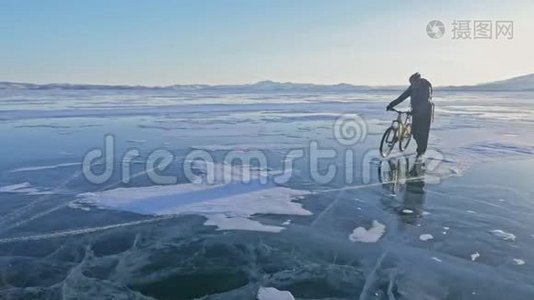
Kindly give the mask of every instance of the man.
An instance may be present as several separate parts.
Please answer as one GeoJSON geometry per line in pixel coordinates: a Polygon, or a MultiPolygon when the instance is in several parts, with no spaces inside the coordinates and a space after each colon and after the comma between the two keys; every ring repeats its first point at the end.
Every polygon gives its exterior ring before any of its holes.
{"type": "Polygon", "coordinates": [[[417,144],[417,158],[419,159],[426,152],[428,141],[431,119],[432,121],[433,107],[433,103],[431,102],[432,94],[432,86],[429,81],[421,77],[420,73],[415,73],[409,77],[410,86],[400,96],[389,104],[386,109],[390,110],[397,105],[409,97],[411,98],[412,116],[412,134],[417,144]]]}

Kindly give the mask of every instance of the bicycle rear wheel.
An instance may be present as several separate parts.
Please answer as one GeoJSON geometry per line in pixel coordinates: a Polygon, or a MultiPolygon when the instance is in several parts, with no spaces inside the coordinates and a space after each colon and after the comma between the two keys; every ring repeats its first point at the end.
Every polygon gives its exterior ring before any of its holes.
{"type": "Polygon", "coordinates": [[[390,127],[384,132],[380,145],[380,152],[381,156],[385,158],[386,157],[390,154],[397,140],[396,134],[396,130],[392,127],[390,127]]]}
{"type": "Polygon", "coordinates": [[[412,136],[411,129],[411,125],[409,124],[407,124],[404,129],[399,139],[399,149],[402,153],[407,148],[411,140],[412,136]]]}

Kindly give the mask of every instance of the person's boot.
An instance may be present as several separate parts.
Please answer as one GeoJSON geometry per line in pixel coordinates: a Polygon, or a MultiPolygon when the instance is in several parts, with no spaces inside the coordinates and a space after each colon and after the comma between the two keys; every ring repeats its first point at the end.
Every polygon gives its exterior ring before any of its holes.
{"type": "Polygon", "coordinates": [[[425,165],[424,153],[425,155],[424,151],[423,153],[419,153],[417,154],[415,159],[414,166],[415,167],[423,168],[425,165]]]}
{"type": "Polygon", "coordinates": [[[422,152],[417,152],[416,159],[416,161],[421,161],[423,159],[423,155],[426,153],[422,152]]]}

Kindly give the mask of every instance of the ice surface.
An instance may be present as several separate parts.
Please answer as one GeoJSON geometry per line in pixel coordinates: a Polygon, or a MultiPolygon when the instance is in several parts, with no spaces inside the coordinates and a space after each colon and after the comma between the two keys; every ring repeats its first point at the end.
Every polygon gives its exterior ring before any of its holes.
{"type": "MultiPolygon", "coordinates": [[[[370,91],[351,94],[289,93],[235,94],[171,91],[146,91],[141,94],[124,91],[0,91],[0,133],[6,142],[0,148],[0,267],[2,271],[0,299],[50,299],[111,296],[128,299],[257,299],[262,285],[264,291],[304,299],[534,299],[534,272],[519,265],[533,260],[531,182],[534,127],[532,93],[491,93],[439,92],[435,93],[436,114],[431,133],[426,170],[417,176],[410,175],[415,147],[413,141],[403,156],[395,149],[390,158],[392,168],[380,168],[389,163],[375,153],[382,133],[395,115],[384,111],[385,104],[399,95],[395,92],[370,91]],[[114,135],[117,156],[134,147],[141,155],[132,166],[135,175],[128,184],[122,183],[120,162],[109,182],[97,186],[76,175],[77,165],[88,150],[102,147],[104,134],[114,135]],[[322,148],[334,149],[339,157],[328,161],[342,167],[344,150],[354,150],[355,182],[347,184],[341,171],[331,182],[319,184],[310,177],[309,150],[291,166],[291,179],[278,186],[271,179],[281,173],[289,149],[307,150],[313,140],[322,148]],[[356,113],[367,122],[367,136],[363,142],[344,148],[333,136],[333,122],[343,112],[356,113]],[[155,149],[169,150],[177,159],[165,173],[178,175],[177,184],[157,185],[147,177],[143,160],[155,149]],[[268,168],[243,164],[244,169],[226,168],[220,157],[231,151],[263,150],[269,162],[268,168]],[[196,180],[185,179],[180,170],[190,150],[203,150],[213,155],[216,164],[194,162],[196,180]],[[251,182],[242,184],[243,170],[249,170],[251,182]],[[210,185],[207,181],[210,169],[216,173],[210,185]],[[434,240],[421,242],[420,237],[431,234],[434,240]]],[[[326,172],[326,164],[319,164],[319,172],[326,172]]]]}

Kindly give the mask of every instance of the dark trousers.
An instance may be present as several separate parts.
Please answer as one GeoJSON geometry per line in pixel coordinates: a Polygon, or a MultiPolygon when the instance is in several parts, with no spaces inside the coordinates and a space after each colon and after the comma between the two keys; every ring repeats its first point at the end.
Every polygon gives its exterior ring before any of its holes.
{"type": "Polygon", "coordinates": [[[417,144],[417,154],[420,155],[424,154],[426,152],[427,148],[430,127],[432,115],[432,111],[431,107],[428,109],[424,109],[413,114],[412,119],[412,133],[415,140],[417,144]]]}

